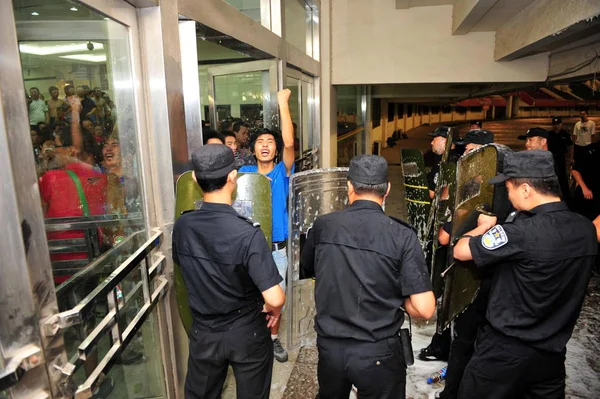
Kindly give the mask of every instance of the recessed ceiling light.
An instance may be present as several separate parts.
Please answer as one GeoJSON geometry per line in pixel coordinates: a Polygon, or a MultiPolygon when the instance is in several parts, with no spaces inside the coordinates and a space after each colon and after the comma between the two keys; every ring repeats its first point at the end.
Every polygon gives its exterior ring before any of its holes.
{"type": "Polygon", "coordinates": [[[107,17],[102,18],[107,21],[110,19],[107,17]]]}
{"type": "Polygon", "coordinates": [[[70,10],[73,11],[77,11],[79,10],[75,7],[71,7],[70,10]]]}
{"type": "MultiPolygon", "coordinates": [[[[79,51],[87,51],[87,42],[79,43],[74,43],[57,46],[53,43],[48,43],[38,42],[36,43],[22,43],[18,45],[21,53],[31,54],[43,56],[46,55],[69,53],[79,51]]],[[[104,48],[102,43],[93,42],[94,48],[96,50],[101,50],[104,48]]]]}
{"type": "Polygon", "coordinates": [[[39,14],[39,13],[34,11],[34,12],[31,13],[31,15],[36,16],[40,15],[39,14]]]}
{"type": "Polygon", "coordinates": [[[60,58],[85,61],[92,62],[106,62],[107,59],[106,54],[74,54],[72,55],[59,56],[59,59],[60,58]]]}

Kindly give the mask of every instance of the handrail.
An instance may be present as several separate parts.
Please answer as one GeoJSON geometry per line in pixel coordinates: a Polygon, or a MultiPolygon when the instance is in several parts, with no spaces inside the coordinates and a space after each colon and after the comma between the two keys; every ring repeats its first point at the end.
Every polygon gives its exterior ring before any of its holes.
{"type": "Polygon", "coordinates": [[[143,216],[140,212],[130,213],[131,214],[121,215],[109,214],[103,215],[55,218],[51,218],[45,219],[45,228],[46,232],[56,232],[70,230],[76,230],[95,229],[103,227],[120,226],[129,226],[144,225],[144,220],[143,216]]]}
{"type": "Polygon", "coordinates": [[[97,299],[108,294],[141,262],[149,255],[152,250],[158,246],[163,235],[162,231],[158,231],[153,235],[143,244],[139,247],[137,251],[128,258],[102,282],[79,303],[71,309],[59,313],[50,318],[46,323],[52,326],[51,330],[68,328],[73,325],[78,324],[82,321],[82,315],[94,305],[97,299]]]}
{"type": "Polygon", "coordinates": [[[122,241],[96,259],[66,281],[58,286],[56,289],[56,294],[58,298],[68,293],[70,288],[74,285],[79,284],[89,278],[92,273],[97,271],[98,268],[104,267],[106,263],[120,256],[125,248],[130,247],[135,238],[145,233],[145,230],[136,232],[128,236],[122,241]]]}
{"type": "Polygon", "coordinates": [[[358,127],[358,128],[351,131],[343,135],[338,137],[337,140],[339,142],[345,139],[358,134],[359,133],[365,130],[365,128],[363,125],[362,127],[358,127]]]}

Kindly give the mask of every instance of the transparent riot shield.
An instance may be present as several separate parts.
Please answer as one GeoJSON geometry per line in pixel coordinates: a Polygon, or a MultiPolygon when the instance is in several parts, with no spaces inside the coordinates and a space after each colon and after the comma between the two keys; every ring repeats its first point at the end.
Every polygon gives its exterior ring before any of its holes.
{"type": "MultiPolygon", "coordinates": [[[[236,191],[234,195],[234,201],[232,205],[239,214],[260,223],[261,229],[267,238],[267,242],[271,247],[272,227],[271,194],[270,181],[264,176],[257,173],[238,174],[236,191]]],[[[176,184],[176,219],[187,211],[201,209],[203,194],[198,184],[193,180],[192,171],[187,171],[179,177],[176,184]]],[[[192,324],[192,318],[189,306],[187,291],[180,266],[175,263],[175,285],[178,308],[181,320],[188,335],[192,324]]]]}
{"type": "Polygon", "coordinates": [[[314,278],[304,278],[300,266],[300,256],[306,235],[316,218],[321,215],[344,209],[348,203],[347,192],[347,178],[348,168],[331,168],[329,169],[319,169],[293,174],[290,179],[290,193],[289,212],[290,218],[288,244],[288,282],[286,308],[288,348],[297,348],[315,341],[316,335],[314,328],[315,307],[314,296],[314,278]]]}
{"type": "Polygon", "coordinates": [[[417,236],[421,244],[425,243],[428,233],[428,220],[430,205],[429,191],[428,190],[423,155],[419,149],[401,149],[402,166],[405,191],[405,199],[407,207],[408,221],[417,230],[417,236]]]}
{"type": "Polygon", "coordinates": [[[432,237],[431,276],[433,289],[436,298],[440,298],[442,293],[443,281],[441,274],[446,268],[447,264],[447,252],[446,248],[440,248],[439,242],[437,238],[439,230],[445,222],[451,220],[454,207],[456,180],[456,163],[449,162],[441,165],[436,190],[436,204],[435,213],[431,213],[432,230],[432,237]]]}
{"type": "MultiPolygon", "coordinates": [[[[437,230],[439,227],[437,215],[439,212],[439,205],[448,198],[448,183],[442,184],[443,173],[442,169],[446,169],[446,173],[449,170],[446,167],[452,146],[453,129],[449,129],[444,153],[442,156],[438,173],[435,194],[429,209],[429,214],[427,218],[427,231],[426,240],[422,242],[422,247],[424,251],[426,251],[430,241],[432,239],[435,247],[437,242],[436,238],[437,236],[437,230]]],[[[433,249],[431,254],[435,254],[435,249],[433,249]]],[[[447,181],[449,176],[445,176],[447,181]]]]}
{"type": "MultiPolygon", "coordinates": [[[[511,151],[507,146],[492,144],[480,148],[462,156],[457,165],[456,178],[455,208],[453,214],[451,240],[458,236],[460,232],[464,233],[465,224],[473,223],[472,215],[478,208],[485,204],[492,208],[492,212],[497,214],[510,204],[505,193],[501,193],[502,189],[488,183],[489,179],[495,176],[501,167],[504,155],[511,151]]],[[[481,273],[472,262],[461,262],[453,259],[450,250],[448,258],[449,267],[441,274],[444,279],[444,290],[442,299],[441,310],[438,315],[438,331],[441,331],[449,326],[451,321],[468,307],[473,301],[478,293],[482,277],[481,273]]],[[[475,223],[471,228],[477,227],[475,223]]]]}

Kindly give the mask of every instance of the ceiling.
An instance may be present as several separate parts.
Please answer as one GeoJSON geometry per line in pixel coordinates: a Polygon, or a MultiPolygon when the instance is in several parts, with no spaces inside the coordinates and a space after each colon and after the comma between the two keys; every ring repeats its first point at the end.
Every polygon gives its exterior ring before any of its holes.
{"type": "Polygon", "coordinates": [[[68,0],[13,0],[13,8],[15,15],[17,21],[68,20],[102,20],[105,16],[77,2],[68,0]]]}

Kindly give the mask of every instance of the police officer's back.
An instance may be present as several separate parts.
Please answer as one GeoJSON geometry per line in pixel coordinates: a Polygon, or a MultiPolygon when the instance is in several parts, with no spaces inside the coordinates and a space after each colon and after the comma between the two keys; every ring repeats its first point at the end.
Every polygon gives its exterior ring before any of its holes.
{"type": "Polygon", "coordinates": [[[582,216],[569,211],[565,203],[560,201],[559,183],[554,170],[553,157],[548,151],[533,150],[508,154],[505,159],[503,173],[489,181],[493,184],[505,182],[511,203],[520,212],[514,221],[496,226],[495,218],[481,215],[477,227],[458,241],[454,249],[454,257],[460,260],[473,260],[479,268],[496,267],[486,315],[489,324],[478,333],[475,353],[468,364],[460,387],[459,398],[500,398],[527,397],[564,398],[565,382],[565,347],[572,333],[581,308],[597,250],[595,229],[591,223],[582,216]]]}
{"type": "Polygon", "coordinates": [[[405,365],[398,333],[403,321],[403,314],[400,307],[404,305],[409,313],[429,319],[434,313],[435,303],[422,251],[414,231],[405,223],[385,216],[381,204],[389,190],[386,161],[379,156],[361,155],[351,160],[348,178],[348,193],[351,206],[345,210],[328,214],[317,219],[308,235],[302,255],[302,265],[311,275],[313,270],[316,278],[315,294],[316,310],[315,327],[318,335],[319,357],[318,373],[320,398],[348,397],[352,383],[357,387],[360,397],[404,397],[405,379],[405,365]]]}
{"type": "Polygon", "coordinates": [[[237,177],[234,155],[228,147],[218,144],[207,144],[191,154],[195,178],[203,191],[204,199],[201,209],[184,214],[176,221],[173,232],[173,260],[181,266],[188,293],[193,322],[190,338],[190,351],[185,390],[186,398],[219,398],[229,365],[233,367],[237,382],[238,398],[269,398],[273,358],[273,348],[264,311],[269,312],[269,325],[278,319],[285,296],[279,285],[281,279],[271,255],[271,251],[261,230],[250,221],[238,215],[231,205],[237,177]]]}

